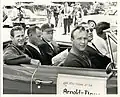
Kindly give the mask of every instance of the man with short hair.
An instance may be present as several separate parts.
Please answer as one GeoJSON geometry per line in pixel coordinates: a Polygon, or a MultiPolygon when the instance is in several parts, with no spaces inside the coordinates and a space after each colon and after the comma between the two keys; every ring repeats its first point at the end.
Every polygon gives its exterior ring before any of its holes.
{"type": "Polygon", "coordinates": [[[57,54],[59,53],[60,49],[58,45],[53,39],[53,31],[55,31],[54,26],[53,24],[47,23],[45,25],[44,23],[41,27],[42,31],[42,38],[43,42],[40,46],[39,44],[39,48],[42,52],[43,50],[44,55],[43,53],[44,57],[44,61],[45,63],[43,64],[50,65],[52,64],[51,58],[52,60],[52,56],[53,57],[57,54]]]}
{"type": "Polygon", "coordinates": [[[27,51],[26,49],[26,54],[30,56],[31,58],[35,59],[40,60],[41,64],[43,64],[42,59],[43,55],[42,57],[42,52],[40,50],[38,46],[42,43],[42,38],[41,40],[42,33],[42,29],[41,31],[40,27],[36,26],[30,26],[32,27],[28,28],[27,33],[29,40],[26,46],[27,48],[26,47],[27,51]]]}
{"type": "Polygon", "coordinates": [[[105,69],[107,66],[111,61],[111,59],[104,55],[100,52],[92,41],[93,39],[93,33],[96,33],[92,30],[94,29],[92,29],[88,27],[86,28],[88,32],[88,45],[85,50],[89,53],[89,57],[91,61],[93,68],[101,69],[105,69]]]}
{"type": "Polygon", "coordinates": [[[89,60],[87,52],[85,52],[86,46],[87,48],[88,40],[88,33],[85,28],[86,27],[80,26],[78,26],[74,29],[73,30],[71,34],[72,46],[72,47],[64,63],[63,62],[63,66],[70,67],[77,67],[88,68],[92,67],[90,59],[89,60]]]}
{"type": "MultiPolygon", "coordinates": [[[[101,22],[97,24],[96,27],[96,34],[94,40],[93,38],[93,42],[98,49],[103,55],[107,55],[109,58],[109,53],[107,40],[106,33],[104,30],[106,30],[110,28],[110,23],[106,22],[101,22]]],[[[115,51],[116,53],[117,50],[117,46],[112,40],[111,42],[113,53],[115,51]]]]}
{"type": "Polygon", "coordinates": [[[13,27],[10,33],[11,37],[12,43],[7,46],[4,50],[4,52],[3,59],[5,64],[11,65],[15,65],[26,64],[39,65],[40,63],[40,61],[38,60],[33,59],[29,57],[24,53],[25,51],[25,34],[24,29],[20,26],[17,26],[13,27]]]}
{"type": "MultiPolygon", "coordinates": [[[[93,42],[99,51],[104,55],[110,58],[111,58],[110,52],[108,46],[109,46],[108,43],[106,33],[110,33],[104,30],[106,30],[112,28],[112,25],[110,23],[106,22],[99,22],[96,26],[96,34],[94,34],[94,37],[93,42]]],[[[111,47],[112,50],[113,58],[116,64],[117,60],[117,46],[115,42],[111,39],[110,40],[111,45],[112,49],[111,47]]]]}
{"type": "Polygon", "coordinates": [[[107,55],[109,53],[106,41],[107,37],[106,38],[106,33],[102,31],[109,28],[110,28],[110,23],[105,22],[101,22],[97,24],[95,28],[96,30],[96,34],[94,36],[93,42],[98,49],[103,55],[107,55]]]}
{"type": "Polygon", "coordinates": [[[94,68],[101,69],[105,69],[108,64],[110,63],[111,59],[106,56],[105,56],[100,52],[92,41],[93,39],[93,34],[94,32],[95,34],[94,29],[90,28],[88,24],[89,23],[83,22],[80,24],[85,27],[87,32],[88,32],[88,44],[85,50],[86,51],[90,54],[88,55],[90,60],[91,60],[92,66],[94,68]]]}

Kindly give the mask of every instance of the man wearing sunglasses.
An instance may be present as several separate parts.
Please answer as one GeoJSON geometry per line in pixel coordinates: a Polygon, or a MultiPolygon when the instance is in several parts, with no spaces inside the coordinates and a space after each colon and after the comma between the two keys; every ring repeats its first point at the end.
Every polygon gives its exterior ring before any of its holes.
{"type": "Polygon", "coordinates": [[[95,33],[94,30],[95,29],[89,28],[87,23],[81,23],[85,25],[86,25],[86,30],[88,33],[88,44],[86,48],[86,50],[89,54],[89,57],[91,61],[93,68],[101,69],[105,69],[108,64],[110,63],[111,59],[101,53],[92,41],[94,37],[93,38],[93,33],[95,33]]]}

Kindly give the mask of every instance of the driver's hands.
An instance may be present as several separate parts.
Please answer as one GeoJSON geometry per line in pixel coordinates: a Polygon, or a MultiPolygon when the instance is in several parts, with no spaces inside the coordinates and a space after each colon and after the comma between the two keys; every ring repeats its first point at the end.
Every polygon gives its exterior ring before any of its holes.
{"type": "Polygon", "coordinates": [[[35,59],[31,59],[30,64],[35,65],[41,65],[41,62],[40,61],[35,59]]]}

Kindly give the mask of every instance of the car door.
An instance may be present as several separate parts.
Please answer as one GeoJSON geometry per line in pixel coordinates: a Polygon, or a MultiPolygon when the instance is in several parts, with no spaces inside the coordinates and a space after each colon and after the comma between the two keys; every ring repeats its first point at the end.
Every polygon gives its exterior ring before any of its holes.
{"type": "Polygon", "coordinates": [[[113,76],[113,77],[109,79],[109,75],[106,74],[106,70],[97,69],[83,68],[74,68],[68,67],[50,66],[39,66],[25,65],[25,64],[21,66],[12,66],[4,65],[3,70],[3,93],[6,94],[40,94],[56,94],[57,92],[57,80],[58,74],[69,74],[76,75],[89,76],[93,77],[92,76],[106,77],[108,78],[107,83],[106,90],[107,88],[107,94],[117,94],[117,76],[113,76]]]}

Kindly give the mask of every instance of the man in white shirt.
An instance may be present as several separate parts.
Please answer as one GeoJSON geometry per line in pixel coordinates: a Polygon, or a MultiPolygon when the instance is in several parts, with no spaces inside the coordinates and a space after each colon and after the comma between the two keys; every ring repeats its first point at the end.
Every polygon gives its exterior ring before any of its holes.
{"type": "MultiPolygon", "coordinates": [[[[103,31],[110,28],[110,23],[105,22],[101,22],[97,24],[96,27],[96,33],[94,33],[94,35],[93,42],[98,49],[102,54],[107,56],[110,57],[111,57],[110,54],[109,50],[108,45],[106,34],[107,33],[103,31]]],[[[113,45],[113,42],[111,42],[113,54],[113,58],[116,63],[117,61],[117,44],[115,47],[115,42],[113,45]]]]}

